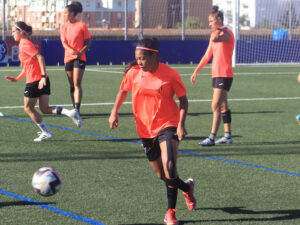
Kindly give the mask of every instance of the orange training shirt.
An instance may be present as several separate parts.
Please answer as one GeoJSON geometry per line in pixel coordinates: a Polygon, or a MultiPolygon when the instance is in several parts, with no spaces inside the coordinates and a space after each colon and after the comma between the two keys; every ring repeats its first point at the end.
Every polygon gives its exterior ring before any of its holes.
{"type": "Polygon", "coordinates": [[[186,95],[187,92],[180,76],[177,71],[160,62],[157,70],[154,74],[147,72],[145,72],[137,66],[132,67],[126,74],[121,84],[120,90],[128,91],[132,91],[132,107],[138,134],[142,138],[152,138],[156,136],[161,129],[172,126],[177,127],[179,122],[179,109],[177,104],[174,99],[174,94],[178,98],[186,95]]]}
{"type": "MultiPolygon", "coordinates": [[[[78,53],[81,51],[84,46],[84,40],[91,38],[90,34],[87,27],[85,23],[81,21],[77,21],[73,23],[67,23],[63,24],[60,31],[61,39],[64,40],[67,45],[73,49],[78,53]]],[[[69,51],[65,50],[64,63],[69,62],[77,58],[77,56],[76,55],[72,55],[69,51]]],[[[79,60],[86,61],[86,56],[85,51],[79,60]]]]}
{"type": "Polygon", "coordinates": [[[229,40],[225,42],[212,42],[213,55],[212,66],[212,76],[213,78],[218,77],[225,77],[232,78],[233,76],[232,61],[232,57],[235,43],[234,36],[231,30],[227,29],[226,32],[229,32],[230,36],[231,36],[229,40]]]}
{"type": "Polygon", "coordinates": [[[35,57],[38,53],[33,43],[29,40],[25,38],[20,39],[19,48],[19,57],[23,70],[21,74],[17,77],[17,80],[19,80],[26,76],[26,83],[30,83],[38,81],[42,78],[41,75],[41,69],[38,61],[35,57]]]}

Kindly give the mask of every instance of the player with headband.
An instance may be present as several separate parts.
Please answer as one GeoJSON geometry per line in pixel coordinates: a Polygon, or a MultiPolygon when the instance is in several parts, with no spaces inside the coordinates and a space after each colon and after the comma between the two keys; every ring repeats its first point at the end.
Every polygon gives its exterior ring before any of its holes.
{"type": "Polygon", "coordinates": [[[125,74],[115,101],[109,120],[110,128],[115,129],[119,126],[118,111],[126,97],[128,92],[132,91],[132,107],[138,134],[142,141],[145,153],[158,178],[164,181],[166,186],[167,192],[168,208],[164,220],[167,224],[172,225],[178,224],[175,214],[178,189],[182,190],[185,197],[187,206],[189,210],[195,209],[196,204],[196,200],[194,196],[194,180],[190,178],[185,182],[180,179],[177,172],[177,161],[178,147],[179,143],[187,133],[185,127],[185,120],[188,108],[188,100],[186,96],[187,92],[178,72],[159,61],[158,39],[143,39],[137,43],[135,54],[136,60],[129,64],[125,71],[125,74]],[[174,99],[174,94],[179,100],[179,108],[174,99]]]}

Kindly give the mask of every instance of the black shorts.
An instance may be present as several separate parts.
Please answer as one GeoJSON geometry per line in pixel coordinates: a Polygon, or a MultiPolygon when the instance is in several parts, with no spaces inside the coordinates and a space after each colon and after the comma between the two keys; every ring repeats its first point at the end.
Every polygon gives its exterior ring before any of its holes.
{"type": "Polygon", "coordinates": [[[231,87],[233,80],[233,78],[217,77],[212,79],[212,87],[215,88],[223,89],[227,91],[229,91],[231,87]]]}
{"type": "Polygon", "coordinates": [[[38,88],[39,81],[34,82],[26,84],[26,86],[24,92],[24,96],[30,98],[37,98],[41,96],[42,95],[50,95],[50,81],[48,76],[46,79],[46,86],[44,86],[40,91],[38,88]]]}
{"type": "Polygon", "coordinates": [[[173,139],[179,142],[179,140],[177,134],[177,128],[175,127],[167,127],[160,131],[156,137],[152,138],[142,138],[142,142],[144,149],[145,152],[149,161],[155,161],[160,155],[161,157],[161,151],[160,146],[159,144],[167,140],[171,140],[173,139]]]}
{"type": "Polygon", "coordinates": [[[74,59],[76,60],[73,60],[69,62],[68,61],[65,65],[65,71],[73,71],[74,68],[79,68],[84,70],[86,65],[86,62],[78,59],[74,59]]]}

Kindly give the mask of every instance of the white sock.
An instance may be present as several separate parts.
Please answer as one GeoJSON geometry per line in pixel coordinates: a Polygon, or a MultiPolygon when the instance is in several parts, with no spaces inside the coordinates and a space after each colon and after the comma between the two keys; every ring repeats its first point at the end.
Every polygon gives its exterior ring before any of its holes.
{"type": "Polygon", "coordinates": [[[43,120],[40,124],[37,124],[37,125],[40,129],[41,131],[47,133],[51,133],[44,122],[43,120]]]}
{"type": "Polygon", "coordinates": [[[63,108],[61,112],[61,114],[69,117],[71,116],[71,110],[70,110],[63,108]]]}

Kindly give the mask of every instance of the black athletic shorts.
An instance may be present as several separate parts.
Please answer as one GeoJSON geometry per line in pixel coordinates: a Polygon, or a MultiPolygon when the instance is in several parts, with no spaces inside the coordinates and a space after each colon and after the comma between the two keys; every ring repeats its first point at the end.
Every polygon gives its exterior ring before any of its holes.
{"type": "Polygon", "coordinates": [[[144,150],[149,161],[154,161],[161,155],[161,151],[160,146],[159,144],[167,140],[171,140],[173,139],[179,141],[177,134],[177,128],[175,127],[167,127],[160,131],[156,137],[152,138],[142,138],[142,142],[144,149],[144,150]]]}
{"type": "Polygon", "coordinates": [[[74,68],[79,68],[84,70],[86,65],[86,62],[78,59],[74,59],[76,60],[73,60],[69,62],[68,61],[65,65],[65,71],[73,71],[74,68]]]}
{"type": "Polygon", "coordinates": [[[212,79],[212,87],[215,88],[223,89],[227,91],[229,91],[231,87],[233,80],[233,78],[217,77],[212,79]]]}
{"type": "Polygon", "coordinates": [[[42,95],[50,95],[50,81],[48,76],[46,79],[46,86],[44,86],[40,91],[38,88],[39,81],[34,82],[26,84],[26,86],[24,92],[24,96],[30,98],[37,98],[41,96],[42,95]]]}

